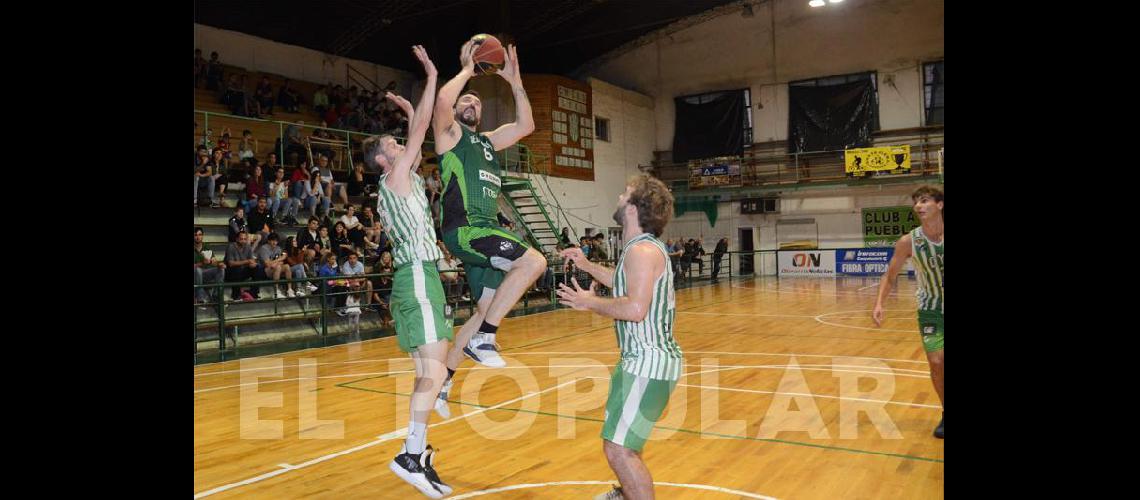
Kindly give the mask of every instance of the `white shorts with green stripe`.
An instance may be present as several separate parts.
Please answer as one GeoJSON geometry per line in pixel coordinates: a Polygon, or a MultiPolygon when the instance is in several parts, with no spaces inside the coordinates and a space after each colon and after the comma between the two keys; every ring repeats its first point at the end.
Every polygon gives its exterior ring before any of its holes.
{"type": "Polygon", "coordinates": [[[609,394],[606,405],[605,418],[601,438],[635,451],[641,451],[655,424],[660,418],[666,407],[671,394],[677,384],[677,380],[660,380],[637,376],[623,370],[619,364],[612,374],[609,394]]]}
{"type": "Polygon", "coordinates": [[[444,309],[446,304],[445,296],[435,262],[423,261],[402,266],[397,270],[393,279],[390,309],[394,319],[398,345],[403,352],[411,352],[420,346],[443,340],[453,340],[454,336],[451,325],[447,320],[444,309]]]}

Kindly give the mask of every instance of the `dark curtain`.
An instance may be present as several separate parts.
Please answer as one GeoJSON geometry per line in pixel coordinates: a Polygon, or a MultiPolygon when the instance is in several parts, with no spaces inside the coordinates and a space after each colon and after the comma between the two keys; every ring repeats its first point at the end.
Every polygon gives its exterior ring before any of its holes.
{"type": "Polygon", "coordinates": [[[740,156],[743,151],[743,139],[746,108],[744,104],[744,91],[726,91],[719,93],[675,98],[675,133],[673,143],[673,159],[677,162],[722,156],[740,156]]]}
{"type": "Polygon", "coordinates": [[[871,135],[874,127],[875,109],[877,105],[874,88],[870,79],[842,84],[818,87],[793,85],[789,87],[788,152],[807,152],[864,147],[872,146],[871,135]]]}

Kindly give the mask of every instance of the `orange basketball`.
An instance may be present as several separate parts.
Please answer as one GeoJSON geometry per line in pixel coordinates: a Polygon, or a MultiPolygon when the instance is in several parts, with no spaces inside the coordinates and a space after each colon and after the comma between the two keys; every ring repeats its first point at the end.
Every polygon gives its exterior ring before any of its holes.
{"type": "Polygon", "coordinates": [[[471,38],[477,46],[473,55],[476,73],[481,74],[491,74],[496,72],[503,67],[505,60],[505,49],[499,40],[495,37],[488,34],[478,34],[471,38]]]}

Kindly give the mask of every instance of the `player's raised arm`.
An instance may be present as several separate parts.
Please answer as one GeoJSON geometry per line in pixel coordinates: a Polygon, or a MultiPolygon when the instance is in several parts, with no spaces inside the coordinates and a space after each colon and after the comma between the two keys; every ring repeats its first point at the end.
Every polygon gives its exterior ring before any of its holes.
{"type": "Polygon", "coordinates": [[[535,127],[531,105],[522,83],[516,48],[514,45],[509,44],[503,69],[498,72],[510,85],[516,106],[516,118],[515,122],[505,124],[487,134],[495,150],[499,151],[511,146],[534,131],[535,127]]]}
{"type": "Polygon", "coordinates": [[[461,69],[459,73],[445,84],[440,89],[435,101],[433,120],[433,128],[435,140],[435,150],[436,154],[442,154],[454,147],[462,135],[454,116],[454,108],[460,93],[467,83],[474,75],[474,53],[477,45],[470,40],[462,46],[460,56],[461,69]]]}

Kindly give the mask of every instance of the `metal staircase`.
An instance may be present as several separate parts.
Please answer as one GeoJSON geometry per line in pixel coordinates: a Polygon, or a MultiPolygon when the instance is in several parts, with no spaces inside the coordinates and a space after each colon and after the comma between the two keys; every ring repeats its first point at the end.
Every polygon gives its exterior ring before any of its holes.
{"type": "MultiPolygon", "coordinates": [[[[522,174],[543,175],[535,171],[535,158],[524,145],[505,150],[499,161],[504,170],[501,189],[500,210],[525,231],[527,243],[546,254],[556,253],[560,248],[559,229],[551,214],[558,213],[562,220],[566,220],[566,216],[557,205],[545,202],[535,184],[537,178],[525,176],[522,174]]],[[[547,191],[553,193],[547,185],[547,191]]],[[[539,163],[545,159],[539,158],[539,163]]]]}

